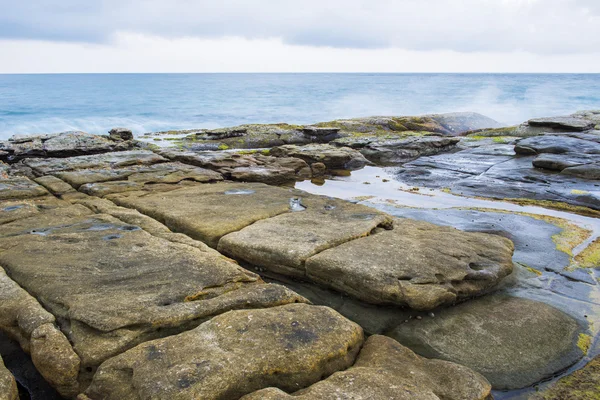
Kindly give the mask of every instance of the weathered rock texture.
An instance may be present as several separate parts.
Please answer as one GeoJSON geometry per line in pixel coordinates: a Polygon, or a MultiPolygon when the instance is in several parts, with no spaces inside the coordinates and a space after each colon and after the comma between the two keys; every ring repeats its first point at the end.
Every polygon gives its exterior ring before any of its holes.
{"type": "Polygon", "coordinates": [[[277,388],[269,388],[244,396],[242,400],[307,400],[312,399],[333,400],[337,399],[372,400],[444,399],[451,400],[485,400],[490,394],[491,386],[482,376],[462,366],[449,362],[422,358],[392,339],[384,336],[373,335],[366,341],[354,365],[347,370],[336,373],[324,380],[290,395],[277,388]]]}
{"type": "Polygon", "coordinates": [[[334,169],[353,170],[363,168],[368,162],[360,152],[347,147],[336,147],[325,144],[317,144],[315,145],[298,146],[292,145],[281,146],[272,149],[270,154],[276,157],[292,157],[299,158],[310,164],[317,163],[323,163],[328,169],[334,169]]]}
{"type": "Polygon", "coordinates": [[[284,215],[259,222],[222,238],[217,249],[228,255],[279,273],[306,277],[368,302],[379,304],[395,304],[425,310],[487,292],[512,271],[512,259],[513,245],[509,240],[496,236],[474,233],[467,233],[426,223],[409,220],[395,220],[392,229],[372,232],[377,227],[392,228],[391,221],[388,216],[364,209],[351,207],[330,209],[326,206],[314,210],[309,206],[307,211],[284,215]]]}
{"type": "Polygon", "coordinates": [[[576,139],[570,136],[560,135],[548,135],[525,139],[517,143],[516,150],[521,154],[515,155],[515,145],[491,143],[453,153],[420,158],[403,166],[396,171],[397,179],[409,185],[448,189],[457,194],[505,199],[526,199],[536,201],[564,202],[574,206],[581,206],[600,210],[600,196],[597,190],[596,172],[598,161],[595,153],[583,154],[583,148],[593,151],[598,144],[588,139],[576,139]],[[540,150],[561,148],[566,139],[588,143],[580,146],[581,153],[572,152],[559,154],[535,154],[532,146],[537,143],[534,147],[540,150]],[[569,167],[567,163],[575,161],[572,157],[575,153],[579,163],[584,158],[588,164],[577,165],[569,167]],[[558,158],[563,161],[551,161],[548,156],[558,158]],[[555,170],[565,167],[560,174],[555,170]],[[534,160],[540,156],[539,163],[534,160]],[[541,147],[544,142],[548,147],[541,147]]]}
{"type": "Polygon", "coordinates": [[[425,318],[421,320],[412,320],[395,328],[389,335],[421,355],[426,357],[443,359],[467,366],[480,373],[487,378],[495,389],[514,389],[529,386],[573,364],[583,356],[582,350],[578,348],[577,343],[582,327],[572,318],[560,311],[543,303],[519,298],[500,295],[494,295],[463,303],[454,307],[438,311],[434,318],[425,318]]]}
{"type": "MultiPolygon", "coordinates": [[[[108,215],[92,214],[86,207],[74,206],[47,211],[35,217],[22,219],[3,225],[0,235],[0,263],[15,281],[40,300],[44,307],[58,317],[82,363],[82,368],[94,368],[103,361],[143,341],[179,332],[197,325],[208,318],[231,309],[254,307],[266,307],[304,300],[292,292],[277,285],[264,284],[256,275],[244,270],[224,257],[189,246],[154,237],[138,227],[126,224],[108,215]]],[[[2,313],[8,318],[16,318],[16,312],[2,313]]],[[[46,334],[47,343],[53,343],[54,338],[46,334]]]]}
{"type": "Polygon", "coordinates": [[[145,343],[106,362],[101,366],[86,394],[89,399],[124,400],[148,398],[167,399],[233,399],[262,388],[274,386],[290,392],[304,388],[337,371],[349,367],[353,362],[363,341],[362,328],[347,320],[329,308],[298,304],[261,310],[232,311],[207,321],[195,329],[176,336],[145,343]]]}
{"type": "Polygon", "coordinates": [[[14,378],[10,372],[5,368],[2,358],[0,356],[0,400],[18,400],[19,396],[17,387],[16,382],[14,378]]]}
{"type": "Polygon", "coordinates": [[[16,135],[4,142],[0,142],[0,160],[9,161],[13,162],[23,158],[36,157],[66,157],[87,154],[103,153],[113,151],[120,151],[129,149],[133,146],[131,142],[119,141],[114,141],[107,137],[88,134],[84,132],[74,131],[55,134],[33,135],[26,136],[16,135]]]}

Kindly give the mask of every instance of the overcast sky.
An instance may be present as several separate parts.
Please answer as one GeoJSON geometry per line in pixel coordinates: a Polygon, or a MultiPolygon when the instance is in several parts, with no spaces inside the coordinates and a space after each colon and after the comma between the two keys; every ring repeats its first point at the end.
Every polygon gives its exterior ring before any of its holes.
{"type": "Polygon", "coordinates": [[[600,72],[600,0],[245,0],[0,0],[0,73],[61,72],[437,72],[600,72]]]}

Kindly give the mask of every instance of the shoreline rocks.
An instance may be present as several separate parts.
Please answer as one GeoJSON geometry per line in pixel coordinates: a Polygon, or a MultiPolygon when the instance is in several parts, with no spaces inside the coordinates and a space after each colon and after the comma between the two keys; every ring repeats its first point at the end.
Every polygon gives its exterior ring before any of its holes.
{"type": "Polygon", "coordinates": [[[438,311],[434,318],[427,318],[420,320],[410,320],[387,334],[424,357],[445,359],[469,367],[485,376],[495,389],[502,390],[524,388],[565,369],[581,359],[584,354],[577,344],[583,328],[573,319],[559,310],[540,302],[503,295],[490,295],[476,300],[472,300],[450,308],[438,311]]]}

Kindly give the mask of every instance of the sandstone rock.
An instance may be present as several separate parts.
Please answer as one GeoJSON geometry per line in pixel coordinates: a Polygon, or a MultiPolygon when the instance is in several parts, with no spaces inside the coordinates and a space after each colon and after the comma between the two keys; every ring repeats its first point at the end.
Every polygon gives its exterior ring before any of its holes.
{"type": "Polygon", "coordinates": [[[196,137],[202,139],[206,139],[215,140],[231,138],[244,136],[248,132],[247,128],[238,127],[236,128],[225,128],[221,129],[209,130],[197,133],[196,132],[196,137]]]}
{"type": "Polygon", "coordinates": [[[119,205],[135,209],[162,222],[173,231],[186,234],[195,239],[200,240],[215,248],[222,236],[241,229],[260,220],[282,214],[290,211],[290,198],[304,198],[312,195],[296,190],[273,187],[258,183],[218,183],[211,185],[199,185],[175,190],[165,193],[143,193],[138,197],[134,195],[126,196],[113,195],[107,197],[119,205]]]}
{"type": "Polygon", "coordinates": [[[527,123],[531,126],[535,126],[555,128],[561,129],[567,131],[584,131],[592,129],[595,125],[593,122],[582,118],[567,116],[569,117],[554,117],[542,118],[530,119],[527,123]]]}
{"type": "Polygon", "coordinates": [[[49,383],[53,387],[65,397],[75,397],[80,391],[78,379],[79,375],[80,361],[78,356],[74,351],[65,335],[53,324],[48,323],[40,326],[33,331],[31,335],[30,350],[32,360],[36,368],[49,383]]]}
{"type": "Polygon", "coordinates": [[[223,253],[256,266],[263,267],[276,272],[294,276],[306,277],[305,262],[310,257],[322,251],[368,234],[378,227],[387,227],[391,225],[390,217],[371,208],[338,200],[314,196],[301,199],[301,206],[307,209],[303,211],[288,213],[256,222],[245,228],[222,237],[219,243],[218,250],[223,253]]]}
{"type": "MultiPolygon", "coordinates": [[[[232,309],[254,307],[266,307],[304,300],[292,292],[279,286],[264,284],[256,275],[244,270],[226,258],[188,246],[155,237],[135,226],[125,224],[110,216],[92,213],[81,205],[47,211],[35,216],[3,225],[0,234],[0,263],[15,281],[32,294],[68,328],[65,332],[82,362],[82,367],[91,371],[103,361],[144,341],[177,333],[195,326],[213,316],[232,309]]],[[[15,313],[1,313],[9,317],[15,313]]]]}
{"type": "Polygon", "coordinates": [[[166,159],[150,151],[144,150],[130,150],[132,151],[115,152],[103,154],[89,155],[55,159],[49,158],[37,158],[25,160],[24,163],[35,171],[38,175],[45,175],[54,174],[60,172],[81,170],[84,169],[106,169],[121,168],[131,166],[150,165],[168,161],[166,159]]]}
{"type": "Polygon", "coordinates": [[[322,163],[331,169],[346,169],[351,170],[360,169],[369,163],[358,151],[345,147],[338,148],[330,145],[322,144],[314,144],[303,146],[287,145],[278,147],[271,149],[270,155],[277,157],[294,157],[299,158],[305,161],[309,164],[318,163],[322,163]]]}
{"type": "Polygon", "coordinates": [[[259,182],[271,185],[293,184],[296,180],[296,172],[292,169],[283,167],[263,166],[255,166],[253,167],[245,167],[235,168],[231,173],[231,178],[234,180],[244,182],[259,182]]]}
{"type": "Polygon", "coordinates": [[[487,292],[512,271],[512,259],[513,245],[509,240],[495,235],[462,232],[455,229],[407,219],[399,219],[394,221],[394,229],[358,239],[324,251],[308,259],[305,266],[307,276],[312,280],[371,303],[403,305],[420,310],[430,310],[442,304],[448,304],[487,292]]]}
{"type": "Polygon", "coordinates": [[[243,397],[242,400],[307,400],[312,399],[333,400],[337,399],[372,400],[407,400],[411,399],[484,400],[490,396],[491,387],[484,377],[465,367],[449,362],[422,358],[392,339],[384,336],[375,335],[367,339],[354,365],[345,371],[335,373],[330,377],[307,388],[290,395],[277,388],[264,389],[243,397]]]}
{"type": "Polygon", "coordinates": [[[45,188],[25,177],[13,177],[15,178],[4,179],[0,179],[0,201],[5,200],[12,200],[34,198],[50,194],[45,188]]]}
{"type": "Polygon", "coordinates": [[[127,172],[116,170],[83,170],[71,172],[59,173],[59,176],[75,185],[81,184],[78,189],[82,192],[101,197],[109,194],[129,191],[144,190],[146,185],[157,184],[175,184],[184,181],[189,181],[205,183],[209,183],[222,181],[223,177],[220,173],[206,169],[187,165],[178,162],[174,163],[163,163],[134,169],[126,168],[127,172]],[[116,174],[121,178],[126,178],[122,180],[111,181],[116,174]],[[81,183],[87,180],[92,181],[91,183],[81,183]]]}
{"type": "Polygon", "coordinates": [[[593,359],[583,368],[561,379],[546,390],[532,396],[529,400],[597,400],[600,392],[600,355],[593,359]]]}
{"type": "Polygon", "coordinates": [[[114,128],[109,131],[109,135],[110,139],[119,141],[122,140],[126,141],[133,140],[134,136],[131,130],[127,128],[114,128]]]}
{"type": "Polygon", "coordinates": [[[75,396],[79,390],[78,378],[80,362],[79,357],[74,352],[66,337],[55,326],[55,317],[44,309],[31,295],[6,275],[4,269],[0,268],[0,329],[13,339],[19,342],[23,350],[30,353],[33,361],[41,375],[64,396],[69,397],[75,396]]]}
{"type": "Polygon", "coordinates": [[[71,185],[56,177],[49,175],[48,175],[33,179],[35,182],[45,187],[49,191],[53,194],[57,196],[61,196],[67,193],[75,192],[75,189],[71,185]]]}
{"type": "Polygon", "coordinates": [[[502,295],[492,295],[460,304],[454,307],[437,311],[434,318],[427,318],[420,320],[412,320],[395,328],[389,335],[424,357],[445,359],[469,367],[485,376],[491,383],[494,389],[516,389],[531,385],[573,364],[584,355],[577,346],[578,336],[582,329],[575,320],[557,309],[540,302],[502,295]]]}
{"type": "Polygon", "coordinates": [[[236,398],[266,387],[275,386],[291,392],[306,387],[335,372],[350,366],[359,350],[363,340],[362,329],[329,308],[298,304],[265,309],[232,311],[213,318],[193,330],[174,336],[142,344],[104,363],[99,369],[85,394],[91,399],[124,400],[144,398],[177,399],[223,399],[236,398]]]}
{"type": "Polygon", "coordinates": [[[21,136],[15,136],[5,143],[2,151],[6,154],[3,159],[13,161],[24,158],[35,157],[65,157],[88,154],[94,154],[115,151],[121,151],[130,149],[133,145],[129,142],[116,142],[106,137],[94,135],[78,131],[72,131],[55,134],[45,135],[21,136]]]}
{"type": "Polygon", "coordinates": [[[61,207],[65,207],[69,205],[69,203],[58,199],[53,196],[48,195],[44,196],[19,200],[10,200],[0,201],[0,225],[20,219],[29,217],[42,211],[61,207]]]}
{"type": "Polygon", "coordinates": [[[9,371],[5,367],[2,359],[0,356],[0,400],[19,400],[19,395],[15,379],[9,371]]]}

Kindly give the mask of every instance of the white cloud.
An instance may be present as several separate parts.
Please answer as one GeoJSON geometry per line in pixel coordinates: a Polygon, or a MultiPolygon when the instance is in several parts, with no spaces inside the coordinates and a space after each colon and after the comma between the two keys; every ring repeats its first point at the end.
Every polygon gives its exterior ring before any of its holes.
{"type": "Polygon", "coordinates": [[[537,54],[516,51],[506,52],[462,52],[443,50],[419,51],[394,48],[356,49],[291,45],[278,38],[252,40],[239,37],[213,38],[183,38],[169,39],[162,37],[130,33],[116,33],[108,44],[94,44],[24,40],[0,40],[0,53],[2,57],[0,73],[89,72],[483,72],[598,72],[600,68],[600,48],[594,52],[568,55],[537,54]]]}

